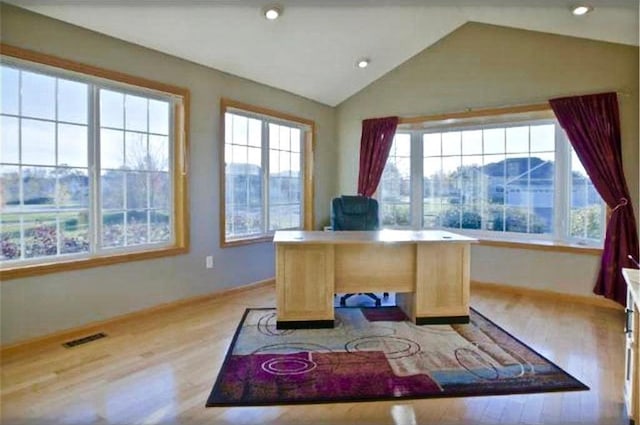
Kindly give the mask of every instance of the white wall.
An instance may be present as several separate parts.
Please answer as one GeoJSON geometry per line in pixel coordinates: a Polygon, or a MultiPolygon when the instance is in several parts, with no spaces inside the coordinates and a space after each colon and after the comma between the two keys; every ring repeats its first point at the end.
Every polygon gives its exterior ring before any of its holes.
{"type": "Polygon", "coordinates": [[[190,194],[191,246],[190,253],[186,255],[6,281],[0,285],[1,313],[1,343],[5,344],[108,318],[162,303],[272,278],[274,274],[274,250],[271,242],[224,249],[219,248],[220,216],[219,193],[219,101],[224,97],[314,120],[317,125],[315,165],[315,204],[316,228],[328,220],[328,205],[336,184],[335,173],[323,172],[334,167],[336,154],[334,109],[288,93],[233,76],[7,5],[1,4],[1,36],[4,43],[187,88],[191,91],[190,154],[190,194]],[[214,255],[214,270],[205,269],[205,255],[214,255]]]}

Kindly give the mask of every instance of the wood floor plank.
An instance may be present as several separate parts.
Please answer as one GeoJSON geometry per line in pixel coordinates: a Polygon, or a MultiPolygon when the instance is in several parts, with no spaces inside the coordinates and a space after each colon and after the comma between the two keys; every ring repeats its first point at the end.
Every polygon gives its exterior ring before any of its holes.
{"type": "Polygon", "coordinates": [[[275,305],[275,288],[263,286],[142,316],[106,323],[100,329],[109,337],[70,349],[60,347],[61,341],[48,341],[33,348],[14,349],[1,359],[0,398],[3,424],[101,424],[274,424],[382,424],[405,425],[428,424],[456,425],[471,424],[596,424],[619,425],[628,423],[622,399],[624,357],[623,314],[613,309],[505,292],[495,288],[480,288],[472,290],[471,305],[531,347],[590,386],[591,390],[587,392],[419,400],[395,402],[341,403],[322,405],[226,408],[205,408],[204,404],[219,370],[240,318],[247,307],[267,307],[275,305]]]}

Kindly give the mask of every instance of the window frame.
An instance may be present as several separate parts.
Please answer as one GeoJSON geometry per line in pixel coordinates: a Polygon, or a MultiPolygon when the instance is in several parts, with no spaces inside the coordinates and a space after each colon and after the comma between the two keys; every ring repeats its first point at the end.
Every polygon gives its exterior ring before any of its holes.
{"type": "MultiPolygon", "coordinates": [[[[137,93],[149,97],[171,97],[177,99],[170,114],[171,119],[169,132],[173,137],[173,142],[170,146],[170,151],[173,155],[170,159],[169,172],[173,185],[173,197],[170,203],[172,232],[172,242],[154,246],[153,243],[85,254],[42,258],[36,263],[13,263],[0,269],[0,279],[6,280],[135,261],[189,253],[188,159],[189,141],[188,127],[190,103],[190,93],[188,89],[77,62],[55,56],[0,43],[1,57],[9,64],[18,64],[26,70],[30,70],[60,78],[67,78],[95,85],[88,90],[113,89],[133,94],[137,93]]],[[[92,117],[87,124],[89,135],[98,130],[96,126],[97,122],[92,117]]],[[[101,173],[95,165],[88,170],[90,180],[95,178],[95,173],[101,173]]],[[[89,214],[95,215],[100,214],[89,203],[89,214]]],[[[89,197],[94,198],[94,193],[90,190],[89,197]]],[[[99,190],[99,184],[94,190],[99,190]]],[[[95,232],[95,228],[89,231],[95,232]]]]}
{"type": "MultiPolygon", "coordinates": [[[[313,159],[315,144],[315,121],[270,109],[222,97],[220,101],[220,141],[219,145],[220,211],[220,247],[224,248],[257,243],[272,241],[274,231],[267,231],[263,233],[233,238],[227,238],[226,231],[226,166],[225,161],[226,127],[225,116],[227,112],[245,116],[267,120],[276,124],[290,125],[294,124],[301,130],[301,174],[302,178],[301,211],[301,224],[303,230],[312,230],[314,221],[314,208],[313,159]]],[[[262,156],[268,153],[269,147],[262,146],[262,156]]],[[[268,197],[263,197],[264,201],[262,207],[268,207],[268,197]]],[[[264,185],[268,184],[263,173],[262,177],[264,185]]]]}
{"type": "MultiPolygon", "coordinates": [[[[485,109],[448,114],[401,119],[396,134],[409,134],[411,140],[410,211],[410,226],[388,226],[392,228],[407,228],[424,229],[423,206],[423,189],[424,184],[423,167],[423,138],[424,134],[489,128],[494,127],[505,127],[551,123],[555,124],[555,142],[564,141],[566,143],[555,143],[554,162],[562,165],[554,167],[554,197],[553,234],[542,234],[451,228],[439,226],[431,228],[456,232],[477,238],[489,245],[522,247],[528,245],[537,245],[545,249],[552,247],[563,247],[573,250],[583,250],[587,253],[600,252],[606,230],[607,208],[605,203],[602,213],[602,239],[596,242],[590,239],[577,238],[569,236],[570,216],[571,211],[569,185],[571,181],[571,145],[548,104],[503,108],[485,109]]],[[[379,190],[376,195],[383,206],[379,190]]]]}

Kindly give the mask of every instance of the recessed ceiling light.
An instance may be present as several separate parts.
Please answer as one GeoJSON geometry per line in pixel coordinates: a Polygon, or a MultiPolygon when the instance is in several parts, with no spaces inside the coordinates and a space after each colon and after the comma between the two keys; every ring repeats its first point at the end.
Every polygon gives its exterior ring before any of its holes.
{"type": "Polygon", "coordinates": [[[357,61],[356,64],[357,67],[362,69],[367,67],[369,65],[370,61],[370,59],[366,58],[362,58],[357,61]]]}
{"type": "Polygon", "coordinates": [[[592,11],[593,7],[592,6],[584,5],[577,5],[573,7],[572,7],[571,11],[573,15],[577,16],[581,16],[586,14],[592,11]]]}
{"type": "Polygon", "coordinates": [[[274,5],[266,7],[263,11],[263,13],[266,19],[271,20],[275,20],[281,16],[282,14],[282,8],[283,7],[275,5],[274,5]]]}

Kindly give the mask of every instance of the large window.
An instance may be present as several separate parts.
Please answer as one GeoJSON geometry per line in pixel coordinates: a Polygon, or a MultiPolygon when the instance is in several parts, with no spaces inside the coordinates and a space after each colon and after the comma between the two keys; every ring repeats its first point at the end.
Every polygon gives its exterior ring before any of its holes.
{"type": "Polygon", "coordinates": [[[304,228],[309,207],[305,202],[305,191],[309,191],[308,176],[305,165],[310,160],[310,140],[313,123],[305,120],[223,100],[222,105],[224,120],[224,209],[223,221],[224,235],[223,245],[263,239],[278,229],[299,229],[304,228]]]}
{"type": "Polygon", "coordinates": [[[175,202],[182,192],[183,175],[176,157],[184,143],[178,143],[174,135],[178,133],[183,96],[117,82],[3,56],[0,68],[2,91],[0,114],[2,130],[0,146],[0,229],[2,249],[0,260],[4,278],[29,270],[28,274],[38,273],[38,265],[82,263],[85,267],[94,258],[136,259],[135,254],[152,252],[156,254],[176,248],[184,249],[183,223],[176,223],[184,218],[182,211],[176,211],[175,202]]]}
{"type": "Polygon", "coordinates": [[[398,129],[383,176],[379,192],[383,225],[393,227],[438,228],[454,229],[480,236],[514,239],[545,239],[575,243],[599,245],[603,239],[605,207],[559,125],[553,118],[497,117],[480,123],[460,122],[453,125],[433,123],[420,130],[398,129]]]}

